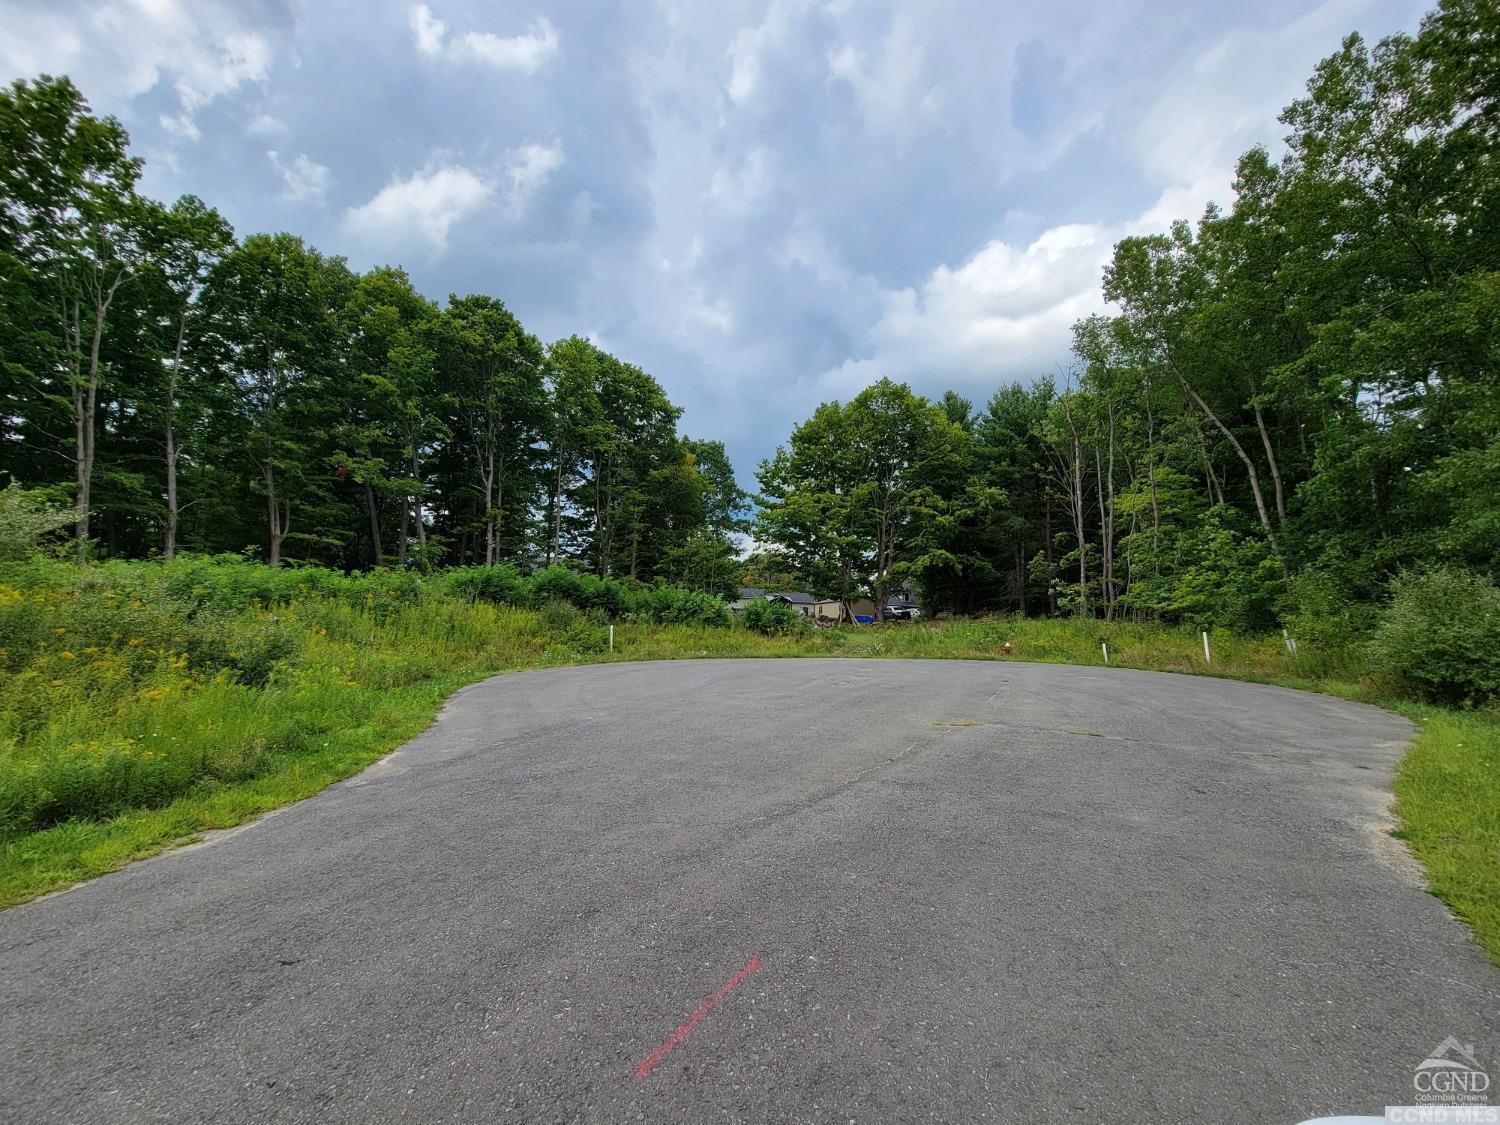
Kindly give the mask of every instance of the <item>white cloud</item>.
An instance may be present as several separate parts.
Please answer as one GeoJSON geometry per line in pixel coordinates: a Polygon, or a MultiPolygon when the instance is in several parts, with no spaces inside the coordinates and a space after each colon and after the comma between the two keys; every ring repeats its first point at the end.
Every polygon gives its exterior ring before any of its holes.
{"type": "Polygon", "coordinates": [[[246,132],[253,136],[264,137],[270,137],[282,135],[288,132],[289,128],[285,121],[269,113],[259,113],[250,119],[246,126],[246,132]]]}
{"type": "Polygon", "coordinates": [[[870,128],[889,132],[900,131],[923,117],[931,118],[941,106],[940,93],[936,86],[925,84],[923,30],[908,12],[898,11],[893,17],[891,26],[873,58],[856,46],[846,43],[829,52],[827,57],[830,80],[844,82],[852,90],[870,128]]]}
{"type": "Polygon", "coordinates": [[[707,196],[724,215],[742,219],[754,212],[769,195],[774,187],[773,158],[766,146],[758,146],[750,151],[737,168],[721,166],[715,169],[710,181],[707,196]]]}
{"type": "Polygon", "coordinates": [[[198,0],[106,0],[81,6],[58,3],[5,11],[6,33],[0,40],[0,65],[9,75],[28,76],[44,72],[69,75],[91,98],[106,101],[137,97],[168,81],[176,95],[178,112],[162,114],[159,122],[166,131],[180,139],[195,140],[201,135],[194,116],[207,105],[245,85],[266,80],[273,62],[272,29],[254,25],[245,5],[198,0]]]}
{"type": "Polygon", "coordinates": [[[429,57],[437,57],[443,54],[447,28],[446,22],[434,16],[427,4],[417,4],[410,9],[409,20],[419,53],[429,57]]]}
{"type": "Polygon", "coordinates": [[[549,146],[530,142],[509,152],[504,175],[505,184],[503,199],[505,211],[511,218],[517,218],[523,213],[531,200],[546,184],[552,173],[563,166],[565,159],[562,144],[555,142],[549,146]]]}
{"type": "Polygon", "coordinates": [[[731,63],[730,75],[725,88],[731,100],[738,105],[746,104],[754,97],[760,86],[765,63],[765,56],[784,45],[790,38],[794,21],[808,8],[804,0],[773,0],[761,24],[738,29],[726,53],[731,63]]]}
{"type": "Polygon", "coordinates": [[[849,395],[883,374],[899,379],[941,379],[961,387],[989,387],[1002,378],[1041,374],[1067,354],[1070,327],[1075,320],[1101,309],[1100,272],[1121,232],[1089,224],[1069,224],[1048,229],[1026,246],[991,240],[958,266],[938,265],[917,286],[883,292],[881,316],[869,330],[866,352],[822,373],[815,381],[820,394],[849,395]]]}
{"type": "Polygon", "coordinates": [[[343,222],[349,232],[387,246],[411,244],[413,234],[417,234],[435,251],[445,250],[449,233],[454,225],[478,209],[493,194],[493,188],[471,169],[460,166],[447,166],[416,173],[405,179],[393,180],[364,204],[349,209],[343,222]]]}
{"type": "Polygon", "coordinates": [[[1166,79],[1159,94],[1136,126],[1134,140],[1140,166],[1160,184],[1169,185],[1213,178],[1227,189],[1237,155],[1256,144],[1272,145],[1282,135],[1276,118],[1290,96],[1300,92],[1288,76],[1309,76],[1317,62],[1338,44],[1366,4],[1365,0],[1328,0],[1285,26],[1256,31],[1232,30],[1204,48],[1166,79]]]}
{"type": "Polygon", "coordinates": [[[285,186],[285,195],[292,200],[311,202],[321,201],[325,195],[330,182],[330,168],[311,160],[306,154],[299,154],[289,162],[284,161],[276,150],[267,150],[268,158],[279,174],[285,186]]]}
{"type": "Polygon", "coordinates": [[[498,69],[516,71],[527,74],[534,73],[559,53],[559,38],[551,23],[544,17],[534,19],[523,34],[506,37],[483,31],[470,31],[450,37],[447,22],[434,15],[428,4],[420,3],[409,8],[409,22],[418,52],[429,58],[445,58],[451,61],[475,62],[498,69]]]}

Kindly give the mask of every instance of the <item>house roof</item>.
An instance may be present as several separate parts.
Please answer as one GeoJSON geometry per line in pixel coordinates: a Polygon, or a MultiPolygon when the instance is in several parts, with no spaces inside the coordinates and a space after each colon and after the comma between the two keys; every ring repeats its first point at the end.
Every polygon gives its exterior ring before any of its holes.
{"type": "Polygon", "coordinates": [[[738,600],[748,601],[761,599],[780,600],[793,604],[814,604],[817,600],[810,594],[795,591],[781,592],[768,591],[762,588],[740,587],[738,593],[738,600]]]}

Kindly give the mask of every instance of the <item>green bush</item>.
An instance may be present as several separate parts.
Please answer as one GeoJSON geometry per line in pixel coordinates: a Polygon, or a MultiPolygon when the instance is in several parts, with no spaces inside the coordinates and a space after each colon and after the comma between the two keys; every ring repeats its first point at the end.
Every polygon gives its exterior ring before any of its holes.
{"type": "Polygon", "coordinates": [[[71,526],[74,519],[73,513],[51,503],[49,494],[40,490],[26,490],[14,481],[0,492],[0,560],[11,561],[24,559],[41,552],[44,543],[56,537],[56,533],[71,526]]]}
{"type": "Polygon", "coordinates": [[[1292,578],[1280,606],[1280,619],[1300,645],[1312,646],[1327,651],[1353,646],[1369,636],[1377,623],[1378,611],[1372,604],[1353,600],[1335,577],[1319,570],[1308,570],[1292,578]]]}
{"type": "Polygon", "coordinates": [[[1452,567],[1401,574],[1392,584],[1393,595],[1369,648],[1370,666],[1380,678],[1417,697],[1440,703],[1480,706],[1500,696],[1500,589],[1486,576],[1452,567]]]}
{"type": "Polygon", "coordinates": [[[530,587],[526,576],[509,563],[493,566],[481,566],[462,568],[447,571],[433,580],[434,586],[441,591],[473,602],[480,601],[518,605],[530,604],[530,587]]]}
{"type": "Polygon", "coordinates": [[[584,617],[583,613],[571,603],[566,601],[549,601],[543,605],[539,614],[540,622],[549,633],[560,635],[570,632],[584,617]]]}
{"type": "Polygon", "coordinates": [[[462,568],[448,571],[428,581],[431,589],[472,602],[485,601],[528,607],[542,607],[552,604],[565,604],[588,612],[597,624],[624,616],[655,623],[729,625],[731,620],[727,605],[714,595],[672,586],[645,587],[629,580],[603,578],[562,565],[550,566],[527,576],[508,563],[499,566],[462,568]]]}
{"type": "Polygon", "coordinates": [[[727,626],[731,623],[731,615],[725,602],[714,595],[672,586],[659,586],[639,591],[631,599],[633,616],[656,623],[695,624],[727,626]]]}
{"type": "Polygon", "coordinates": [[[756,600],[749,603],[742,612],[742,618],[747,628],[766,635],[786,635],[810,628],[810,622],[788,603],[756,600]]]}

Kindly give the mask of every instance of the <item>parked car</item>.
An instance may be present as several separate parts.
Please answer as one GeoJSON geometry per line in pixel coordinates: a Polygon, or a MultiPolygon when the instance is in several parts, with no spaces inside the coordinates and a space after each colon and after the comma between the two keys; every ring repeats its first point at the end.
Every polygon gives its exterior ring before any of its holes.
{"type": "Polygon", "coordinates": [[[884,615],[887,620],[917,620],[921,614],[919,607],[911,605],[899,604],[890,604],[885,607],[884,615]]]}

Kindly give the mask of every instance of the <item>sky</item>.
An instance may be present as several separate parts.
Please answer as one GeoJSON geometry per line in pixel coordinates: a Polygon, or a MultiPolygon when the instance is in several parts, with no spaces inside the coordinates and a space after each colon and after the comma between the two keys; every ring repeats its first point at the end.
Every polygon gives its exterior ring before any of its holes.
{"type": "Polygon", "coordinates": [[[1426,4],[1400,0],[1091,0],[769,0],[315,2],[271,0],[0,0],[0,69],[5,79],[67,73],[99,112],[119,116],[147,164],[142,190],[165,201],[190,191],[220,209],[241,233],[287,229],[360,269],[395,262],[433,299],[474,291],[497,295],[545,342],[578,333],[655,375],[684,411],[683,432],[725,442],[744,486],[754,487],[754,469],[813,408],[888,375],[934,397],[952,387],[981,405],[1001,385],[1066,368],[1071,323],[1102,308],[1100,273],[1117,239],[1199,216],[1208,200],[1228,203],[1235,158],[1253,144],[1278,145],[1277,114],[1345,35],[1414,31],[1426,4]]]}

